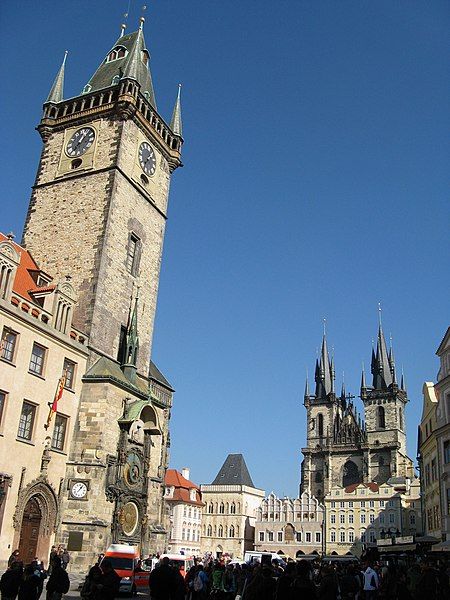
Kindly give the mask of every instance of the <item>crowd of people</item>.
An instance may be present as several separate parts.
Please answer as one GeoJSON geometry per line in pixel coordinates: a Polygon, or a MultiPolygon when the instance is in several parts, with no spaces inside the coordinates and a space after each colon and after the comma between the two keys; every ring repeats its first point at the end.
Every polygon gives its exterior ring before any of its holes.
{"type": "Polygon", "coordinates": [[[274,560],[271,565],[249,564],[236,562],[226,565],[219,560],[193,565],[183,579],[177,568],[172,567],[168,558],[163,558],[149,576],[150,595],[152,600],[353,600],[445,600],[450,599],[449,570],[446,564],[436,565],[425,561],[421,563],[415,562],[410,567],[366,562],[362,564],[329,564],[312,563],[306,560],[290,561],[283,566],[274,560]]]}
{"type": "MultiPolygon", "coordinates": [[[[415,561],[409,565],[398,563],[323,563],[304,560],[291,560],[285,563],[275,560],[270,564],[231,562],[227,564],[223,561],[210,559],[194,564],[184,576],[168,557],[162,557],[149,575],[150,600],[446,600],[450,598],[450,566],[444,561],[437,562],[415,561]]],[[[46,580],[46,600],[59,600],[69,591],[70,583],[66,569],[68,561],[63,561],[63,549],[53,547],[49,559],[49,566],[46,570],[42,561],[35,559],[29,564],[23,565],[17,550],[11,555],[7,570],[0,579],[1,600],[39,600],[46,580]]],[[[81,600],[113,600],[118,596],[121,579],[114,569],[110,560],[101,556],[96,564],[90,569],[80,590],[81,600]]]]}

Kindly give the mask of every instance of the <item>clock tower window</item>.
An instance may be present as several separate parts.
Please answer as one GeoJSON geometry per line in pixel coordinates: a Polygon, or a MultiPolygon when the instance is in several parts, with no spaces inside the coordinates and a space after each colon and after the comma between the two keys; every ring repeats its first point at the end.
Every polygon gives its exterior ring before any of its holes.
{"type": "Polygon", "coordinates": [[[141,251],[141,241],[139,237],[134,233],[130,233],[127,251],[126,266],[127,270],[131,275],[136,276],[138,273],[141,251]]]}

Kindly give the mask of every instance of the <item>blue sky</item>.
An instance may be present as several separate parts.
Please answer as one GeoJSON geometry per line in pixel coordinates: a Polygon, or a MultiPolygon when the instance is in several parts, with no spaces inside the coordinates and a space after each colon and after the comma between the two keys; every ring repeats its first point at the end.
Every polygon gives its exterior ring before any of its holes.
{"type": "MultiPolygon", "coordinates": [[[[409,454],[414,458],[423,380],[434,380],[438,367],[435,351],[448,325],[448,242],[449,70],[447,46],[450,7],[447,1],[291,0],[268,1],[154,0],[148,4],[145,31],[159,112],[169,119],[179,82],[183,82],[184,164],[173,177],[160,286],[153,359],[176,388],[172,420],[171,467],[190,466],[193,481],[209,484],[229,452],[243,452],[256,485],[270,492],[295,495],[299,481],[300,450],[305,441],[305,412],[302,401],[306,369],[312,374],[324,316],[327,320],[329,346],[334,346],[338,388],[344,370],[347,389],[357,396],[362,360],[369,366],[372,338],[377,336],[377,302],[382,302],[385,333],[392,333],[398,367],[404,366],[410,400],[407,416],[409,454]]],[[[65,49],[69,50],[66,73],[66,97],[79,93],[117,37],[128,1],[53,1],[1,3],[2,116],[0,229],[20,236],[42,144],[34,128],[65,49]]],[[[136,29],[141,2],[131,1],[129,31],[136,29]]]]}

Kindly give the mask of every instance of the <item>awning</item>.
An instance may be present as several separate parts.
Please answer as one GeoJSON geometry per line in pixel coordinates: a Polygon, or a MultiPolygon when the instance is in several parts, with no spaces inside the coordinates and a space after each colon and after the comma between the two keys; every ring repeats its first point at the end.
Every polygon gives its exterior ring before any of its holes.
{"type": "Polygon", "coordinates": [[[438,551],[442,552],[442,551],[446,552],[450,552],[450,540],[447,540],[434,545],[433,546],[431,550],[434,551],[438,551]]]}
{"type": "Polygon", "coordinates": [[[405,544],[403,545],[398,545],[382,547],[382,546],[378,548],[380,553],[382,554],[399,553],[416,550],[417,545],[415,544],[405,544]]]}

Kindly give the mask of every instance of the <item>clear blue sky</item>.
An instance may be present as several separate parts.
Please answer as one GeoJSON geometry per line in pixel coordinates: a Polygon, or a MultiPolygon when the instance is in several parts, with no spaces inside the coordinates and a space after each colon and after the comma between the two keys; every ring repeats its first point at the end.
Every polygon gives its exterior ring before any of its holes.
{"type": "MultiPolygon", "coordinates": [[[[210,483],[229,452],[243,452],[256,485],[270,492],[295,495],[299,481],[300,450],[305,441],[305,412],[302,401],[306,368],[312,374],[324,316],[328,319],[328,340],[334,350],[339,388],[343,370],[348,390],[358,395],[362,360],[369,364],[372,338],[377,334],[377,302],[382,301],[385,334],[392,332],[398,366],[404,365],[410,400],[407,420],[410,456],[416,456],[416,431],[421,412],[423,380],[435,380],[438,364],[434,353],[449,323],[449,225],[448,170],[450,118],[448,108],[449,73],[448,42],[450,7],[448,1],[388,0],[288,0],[270,1],[153,0],[148,3],[145,31],[160,114],[169,119],[179,81],[183,82],[184,168],[174,173],[163,261],[153,358],[177,389],[173,411],[171,465],[177,469],[189,465],[194,482],[210,483]]],[[[66,74],[66,96],[78,94],[116,39],[128,0],[1,2],[2,129],[0,229],[20,235],[41,149],[40,136],[33,130],[65,49],[69,49],[66,74]]],[[[129,30],[136,29],[141,2],[132,1],[129,30]]]]}

